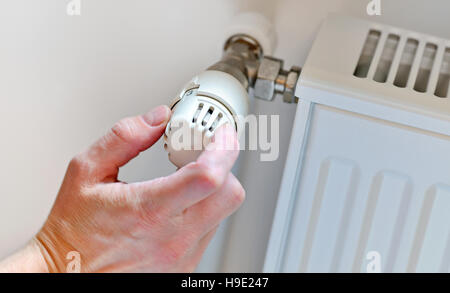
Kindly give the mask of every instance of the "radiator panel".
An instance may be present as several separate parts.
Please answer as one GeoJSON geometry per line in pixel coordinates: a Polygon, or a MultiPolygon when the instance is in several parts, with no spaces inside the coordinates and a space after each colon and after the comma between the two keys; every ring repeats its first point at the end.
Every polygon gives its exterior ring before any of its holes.
{"type": "Polygon", "coordinates": [[[365,272],[367,264],[366,256],[371,250],[380,253],[382,272],[433,271],[448,271],[448,257],[449,253],[448,236],[450,227],[450,196],[450,156],[442,156],[450,147],[450,137],[426,133],[420,130],[320,105],[315,105],[312,117],[296,199],[281,271],[292,272],[365,272]]]}

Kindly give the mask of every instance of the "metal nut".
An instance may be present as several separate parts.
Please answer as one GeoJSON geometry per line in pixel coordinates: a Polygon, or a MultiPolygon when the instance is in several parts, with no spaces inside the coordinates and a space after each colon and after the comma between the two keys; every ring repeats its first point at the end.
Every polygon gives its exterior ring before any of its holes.
{"type": "Polygon", "coordinates": [[[295,96],[296,85],[299,78],[301,69],[297,66],[293,66],[290,71],[285,71],[282,69],[284,61],[270,57],[264,57],[260,64],[254,88],[254,95],[258,98],[269,101],[273,100],[276,94],[283,94],[283,100],[288,103],[292,103],[297,102],[297,98],[295,96]]]}
{"type": "Polygon", "coordinates": [[[297,99],[295,96],[295,92],[298,79],[299,79],[301,68],[295,66],[293,67],[292,67],[287,76],[285,86],[283,97],[284,102],[289,103],[295,103],[297,99]]]}
{"type": "Polygon", "coordinates": [[[264,57],[260,64],[254,88],[254,92],[255,96],[261,99],[269,101],[273,100],[275,93],[275,87],[277,78],[282,68],[283,62],[280,60],[268,57],[264,57]]]}

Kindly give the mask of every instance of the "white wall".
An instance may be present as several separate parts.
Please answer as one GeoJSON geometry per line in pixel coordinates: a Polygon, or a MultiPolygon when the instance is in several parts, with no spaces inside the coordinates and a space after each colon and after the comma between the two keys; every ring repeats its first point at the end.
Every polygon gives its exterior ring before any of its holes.
{"type": "MultiPolygon", "coordinates": [[[[69,0],[1,0],[0,5],[0,129],[1,133],[0,156],[0,183],[2,187],[0,209],[0,257],[5,256],[27,241],[42,225],[55,197],[69,159],[106,131],[114,122],[123,117],[136,114],[163,103],[169,103],[180,87],[192,76],[216,61],[220,56],[223,39],[222,34],[233,15],[240,11],[256,10],[265,14],[274,21],[280,43],[274,54],[286,60],[286,65],[303,64],[321,21],[330,12],[338,12],[365,17],[366,0],[152,0],[82,0],[82,16],[70,17],[65,14],[65,7],[69,0]]],[[[257,153],[241,153],[242,168],[238,173],[247,191],[247,200],[238,213],[230,220],[208,255],[209,262],[204,262],[200,270],[237,271],[261,271],[287,147],[295,106],[282,104],[279,100],[274,103],[255,101],[253,111],[257,113],[281,114],[281,151],[279,160],[269,163],[259,163],[257,153]]],[[[450,38],[449,12],[450,4],[447,0],[408,0],[382,1],[382,16],[375,17],[380,21],[450,38]]],[[[120,171],[121,180],[136,181],[169,174],[175,169],[169,164],[160,142],[120,171]]]]}
{"type": "MultiPolygon", "coordinates": [[[[82,0],[81,16],[73,17],[66,16],[66,5],[70,1],[60,0],[1,0],[0,6],[0,130],[2,134],[0,150],[0,182],[2,187],[0,209],[0,257],[9,253],[25,242],[40,228],[55,198],[67,164],[70,158],[108,130],[113,123],[123,117],[142,113],[159,104],[168,104],[186,81],[219,58],[223,41],[221,32],[234,12],[236,6],[233,1],[120,1],[102,0],[98,1],[82,0]]],[[[167,160],[167,156],[160,143],[120,171],[121,179],[133,181],[147,179],[168,174],[174,170],[167,160]]]]}

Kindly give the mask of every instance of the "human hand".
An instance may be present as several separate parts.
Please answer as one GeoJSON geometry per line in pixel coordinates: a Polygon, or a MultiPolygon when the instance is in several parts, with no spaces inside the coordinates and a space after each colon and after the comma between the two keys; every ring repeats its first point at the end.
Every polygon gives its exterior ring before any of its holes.
{"type": "Polygon", "coordinates": [[[145,115],[121,120],[109,132],[86,151],[78,155],[71,161],[57,198],[48,219],[33,241],[33,245],[39,248],[49,272],[64,272],[67,264],[66,255],[73,250],[81,255],[81,272],[190,272],[194,270],[220,222],[235,211],[244,200],[245,193],[240,183],[230,172],[239,152],[235,130],[226,124],[217,131],[213,141],[195,162],[189,164],[169,176],[144,182],[127,184],[117,180],[119,168],[155,143],[163,133],[170,116],[170,110],[163,105],[145,115]],[[223,147],[231,142],[233,149],[223,147]]]}

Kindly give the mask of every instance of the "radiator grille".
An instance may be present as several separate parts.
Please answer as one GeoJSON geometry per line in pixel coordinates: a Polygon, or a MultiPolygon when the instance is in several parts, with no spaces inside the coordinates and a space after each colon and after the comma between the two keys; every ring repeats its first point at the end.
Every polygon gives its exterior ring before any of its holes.
{"type": "Polygon", "coordinates": [[[440,98],[449,98],[450,66],[450,47],[446,44],[435,39],[431,40],[424,38],[417,38],[393,32],[371,29],[368,33],[364,45],[354,72],[354,76],[372,80],[376,82],[401,88],[410,88],[417,92],[422,93],[430,94],[440,98]]]}

